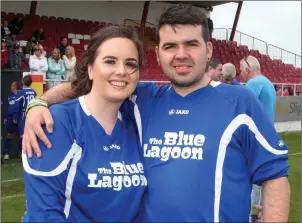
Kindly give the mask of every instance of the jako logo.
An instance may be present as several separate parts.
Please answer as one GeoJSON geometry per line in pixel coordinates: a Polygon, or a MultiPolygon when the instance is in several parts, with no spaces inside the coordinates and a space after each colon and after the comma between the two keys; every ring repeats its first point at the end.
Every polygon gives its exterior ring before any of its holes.
{"type": "Polygon", "coordinates": [[[169,110],[169,115],[174,115],[175,114],[175,110],[174,109],[170,109],[172,110],[169,110]]]}
{"type": "Polygon", "coordinates": [[[170,109],[169,111],[169,115],[175,115],[173,114],[180,115],[185,115],[189,114],[189,110],[182,110],[176,109],[178,110],[170,109]]]}

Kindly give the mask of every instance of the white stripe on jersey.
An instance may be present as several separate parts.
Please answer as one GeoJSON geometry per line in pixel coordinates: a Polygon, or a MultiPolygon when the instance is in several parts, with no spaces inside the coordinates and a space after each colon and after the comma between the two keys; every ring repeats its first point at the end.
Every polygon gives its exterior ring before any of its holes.
{"type": "Polygon", "coordinates": [[[71,159],[73,159],[72,163],[69,170],[66,182],[66,186],[65,195],[66,200],[65,204],[64,211],[66,218],[67,219],[69,215],[71,204],[71,196],[72,188],[76,172],[77,164],[77,163],[81,157],[82,153],[82,148],[74,142],[71,148],[67,154],[64,159],[57,168],[49,172],[44,172],[35,170],[30,167],[28,163],[27,156],[27,155],[23,153],[22,155],[23,167],[26,172],[30,174],[38,176],[51,177],[56,176],[60,174],[67,169],[67,166],[71,159]]]}
{"type": "Polygon", "coordinates": [[[25,97],[24,96],[20,96],[17,100],[16,98],[15,101],[18,101],[23,98],[25,101],[25,97]]]}
{"type": "Polygon", "coordinates": [[[22,158],[23,166],[24,170],[28,173],[36,176],[40,176],[51,177],[56,176],[60,174],[67,169],[67,166],[70,161],[74,156],[75,155],[82,151],[82,148],[74,142],[72,145],[71,149],[69,151],[62,162],[60,163],[58,167],[57,166],[54,170],[47,172],[39,171],[32,169],[29,165],[27,155],[24,153],[22,153],[22,158]]]}
{"type": "Polygon", "coordinates": [[[136,103],[136,99],[137,97],[136,95],[132,95],[130,98],[130,99],[134,104],[134,115],[138,129],[139,136],[141,145],[142,147],[142,125],[141,116],[139,111],[138,106],[136,103]]]}
{"type": "Polygon", "coordinates": [[[82,148],[75,143],[74,142],[73,146],[78,148],[74,156],[67,178],[66,185],[66,189],[65,193],[66,201],[64,209],[64,211],[66,218],[67,219],[69,215],[71,204],[71,198],[72,188],[74,180],[76,173],[77,167],[77,163],[81,157],[82,153],[82,148]]]}
{"type": "Polygon", "coordinates": [[[222,135],[219,146],[216,164],[215,177],[215,186],[214,209],[214,222],[219,222],[220,201],[222,181],[223,175],[223,166],[227,147],[230,142],[235,131],[242,125],[247,125],[250,131],[254,133],[257,140],[263,147],[263,148],[272,153],[276,155],[283,155],[288,153],[288,150],[278,150],[269,145],[269,144],[259,131],[253,120],[248,115],[244,114],[240,114],[231,121],[231,122],[227,127],[222,135]]]}
{"type": "MultiPolygon", "coordinates": [[[[79,101],[82,108],[84,112],[87,116],[91,116],[91,114],[88,109],[86,105],[84,96],[82,96],[78,98],[79,101]]],[[[122,120],[122,116],[119,110],[118,113],[118,118],[121,122],[122,120]]]]}

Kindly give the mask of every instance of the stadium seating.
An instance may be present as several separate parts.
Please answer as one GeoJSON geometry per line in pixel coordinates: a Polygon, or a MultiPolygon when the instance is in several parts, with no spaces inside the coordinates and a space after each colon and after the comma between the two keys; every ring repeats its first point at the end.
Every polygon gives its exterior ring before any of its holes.
{"type": "MultiPolygon", "coordinates": [[[[24,19],[24,31],[22,35],[18,36],[18,40],[28,40],[34,30],[38,29],[43,26],[46,38],[43,44],[44,49],[48,54],[54,46],[59,44],[60,40],[60,36],[68,36],[68,43],[73,45],[76,51],[77,59],[80,59],[81,53],[85,48],[90,38],[90,34],[94,32],[96,29],[113,24],[97,21],[88,21],[75,19],[50,16],[51,17],[36,15],[32,16],[20,14],[24,19]]],[[[261,72],[273,82],[278,83],[299,83],[301,79],[301,68],[296,68],[290,64],[285,64],[280,60],[273,60],[267,55],[262,54],[257,50],[249,50],[247,46],[243,45],[238,46],[236,41],[231,41],[211,39],[213,46],[213,57],[221,59],[222,63],[231,62],[236,66],[238,76],[237,77],[238,81],[243,82],[242,77],[239,75],[240,71],[239,61],[245,56],[252,55],[259,59],[261,66],[261,72]]],[[[145,65],[141,72],[141,79],[144,80],[159,80],[157,81],[167,80],[161,69],[157,63],[154,48],[149,46],[145,45],[144,58],[144,63],[145,65]]],[[[10,21],[15,15],[14,13],[9,13],[1,12],[1,21],[6,20],[10,21]]],[[[155,36],[155,28],[146,27],[145,30],[146,35],[155,36]]],[[[301,91],[301,86],[296,90],[301,91]]],[[[136,27],[138,32],[140,27],[136,27]]]]}

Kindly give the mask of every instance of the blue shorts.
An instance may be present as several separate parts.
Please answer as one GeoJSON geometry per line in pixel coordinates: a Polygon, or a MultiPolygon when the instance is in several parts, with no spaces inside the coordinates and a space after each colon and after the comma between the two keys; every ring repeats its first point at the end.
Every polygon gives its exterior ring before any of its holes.
{"type": "Polygon", "coordinates": [[[6,129],[8,134],[9,133],[13,134],[16,130],[17,125],[14,123],[13,124],[13,120],[9,119],[8,119],[6,125],[6,129]]]}

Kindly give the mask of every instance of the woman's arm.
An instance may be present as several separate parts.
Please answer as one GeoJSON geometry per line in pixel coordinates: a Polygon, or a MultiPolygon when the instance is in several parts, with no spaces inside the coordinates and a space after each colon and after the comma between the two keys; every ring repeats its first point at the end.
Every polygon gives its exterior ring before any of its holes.
{"type": "MultiPolygon", "coordinates": [[[[43,152],[43,156],[39,159],[36,155],[31,159],[28,158],[26,154],[22,154],[23,163],[27,205],[26,204],[27,210],[25,218],[28,222],[65,222],[68,217],[67,211],[69,210],[70,206],[68,206],[66,201],[69,194],[68,189],[70,189],[66,184],[67,177],[69,172],[73,171],[69,164],[74,161],[73,160],[74,155],[81,152],[78,146],[75,146],[73,139],[74,139],[73,132],[69,115],[62,105],[56,105],[51,108],[51,112],[53,116],[56,127],[52,134],[48,134],[44,127],[44,130],[52,142],[57,149],[49,150],[39,141],[39,145],[43,152]]],[[[74,177],[69,179],[70,180],[69,185],[72,187],[74,177]]]]}

